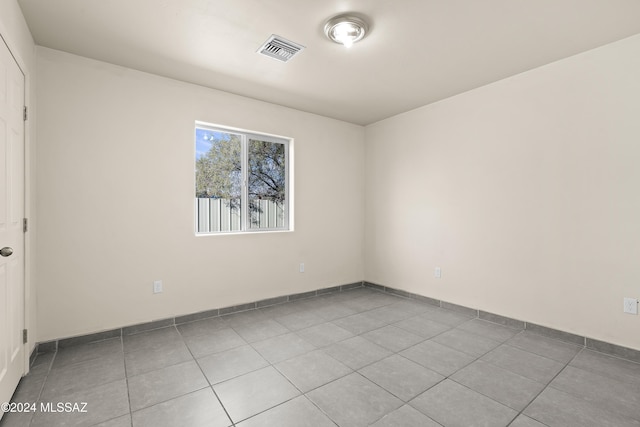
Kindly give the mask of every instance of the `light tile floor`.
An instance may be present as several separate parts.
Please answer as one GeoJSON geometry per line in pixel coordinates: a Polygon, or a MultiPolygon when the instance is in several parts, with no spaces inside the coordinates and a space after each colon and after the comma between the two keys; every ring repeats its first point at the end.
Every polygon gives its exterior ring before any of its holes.
{"type": "Polygon", "coordinates": [[[56,354],[39,354],[30,374],[22,379],[13,401],[36,404],[36,413],[8,413],[0,422],[1,427],[25,426],[184,427],[214,426],[267,427],[393,426],[498,427],[573,427],[640,426],[640,365],[525,331],[511,329],[451,311],[365,288],[224,316],[59,350],[56,354]],[[85,413],[45,412],[41,405],[51,403],[54,409],[57,403],[87,403],[85,413]]]}

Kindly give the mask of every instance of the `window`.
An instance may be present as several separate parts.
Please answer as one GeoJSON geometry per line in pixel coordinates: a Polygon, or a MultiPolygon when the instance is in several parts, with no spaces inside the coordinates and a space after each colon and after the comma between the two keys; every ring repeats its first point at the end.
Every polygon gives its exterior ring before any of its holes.
{"type": "Polygon", "coordinates": [[[195,133],[195,188],[196,234],[202,234],[280,230],[289,230],[289,139],[223,128],[196,122],[195,133]]]}

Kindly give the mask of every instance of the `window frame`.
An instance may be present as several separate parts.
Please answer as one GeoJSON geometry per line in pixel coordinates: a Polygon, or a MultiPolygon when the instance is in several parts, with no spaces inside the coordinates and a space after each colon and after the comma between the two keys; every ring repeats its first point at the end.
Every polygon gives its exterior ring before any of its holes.
{"type": "Polygon", "coordinates": [[[194,191],[196,187],[196,136],[198,128],[208,131],[239,135],[241,143],[241,178],[240,229],[227,231],[210,231],[202,232],[198,231],[198,198],[195,198],[194,209],[194,232],[196,236],[212,236],[242,234],[284,232],[293,231],[293,214],[292,191],[293,185],[291,177],[293,168],[292,166],[293,138],[209,123],[201,121],[195,121],[194,132],[194,176],[194,191]],[[285,193],[283,207],[283,227],[252,228],[249,207],[249,140],[255,140],[284,145],[285,167],[285,193]]]}

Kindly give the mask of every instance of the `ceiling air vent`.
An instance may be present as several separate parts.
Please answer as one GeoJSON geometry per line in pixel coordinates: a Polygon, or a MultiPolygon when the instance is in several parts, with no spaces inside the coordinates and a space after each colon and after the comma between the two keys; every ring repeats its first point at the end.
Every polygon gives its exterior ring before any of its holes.
{"type": "Polygon", "coordinates": [[[305,47],[276,35],[272,35],[258,50],[257,52],[266,56],[285,62],[290,60],[304,49],[305,47]]]}

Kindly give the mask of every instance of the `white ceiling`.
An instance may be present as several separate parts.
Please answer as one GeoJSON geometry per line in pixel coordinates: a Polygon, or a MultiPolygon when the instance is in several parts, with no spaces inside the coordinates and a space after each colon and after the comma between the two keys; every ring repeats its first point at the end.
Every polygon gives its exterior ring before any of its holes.
{"type": "Polygon", "coordinates": [[[19,0],[36,44],[124,66],[359,124],[367,124],[632,35],[640,33],[640,1],[636,0],[19,0]],[[323,25],[328,18],[343,12],[357,12],[368,19],[371,29],[365,40],[348,49],[328,41],[323,35],[323,25]],[[286,64],[257,54],[257,50],[273,32],[307,47],[303,52],[286,64]]]}

